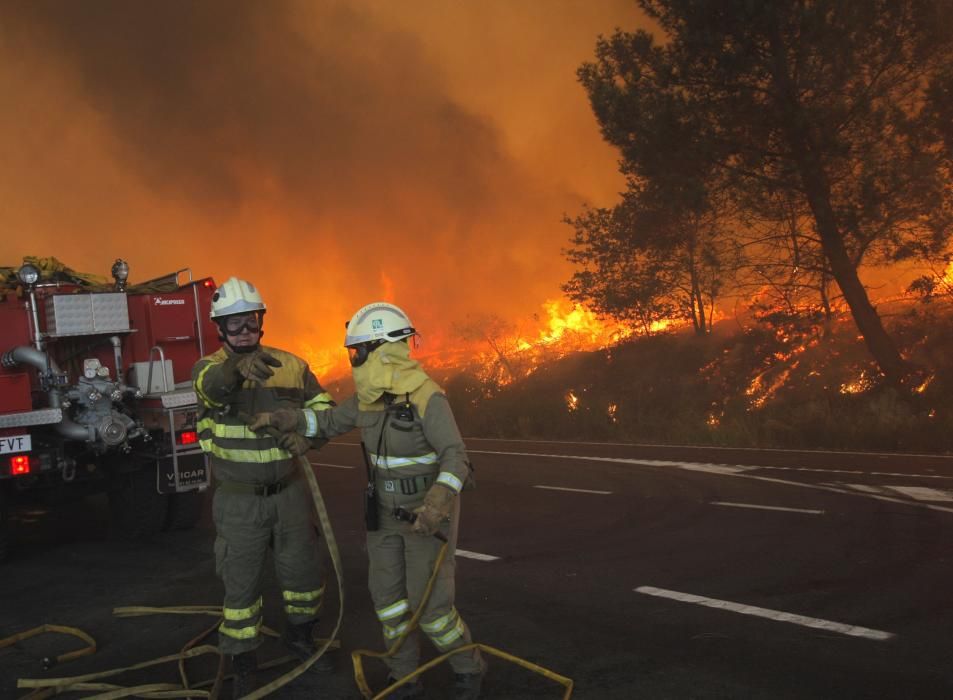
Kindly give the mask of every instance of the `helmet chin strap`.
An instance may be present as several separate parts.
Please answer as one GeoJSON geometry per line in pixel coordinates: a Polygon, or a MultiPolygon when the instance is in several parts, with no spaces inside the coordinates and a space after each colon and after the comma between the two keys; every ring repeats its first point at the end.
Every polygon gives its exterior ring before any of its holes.
{"type": "Polygon", "coordinates": [[[235,346],[226,340],[225,342],[232,351],[237,354],[248,354],[254,352],[260,348],[260,343],[256,343],[255,345],[251,346],[235,346]]]}
{"type": "Polygon", "coordinates": [[[219,340],[229,348],[233,352],[237,354],[248,354],[260,349],[260,343],[264,333],[263,327],[259,332],[259,340],[254,346],[234,346],[229,340],[229,336],[224,331],[221,325],[219,325],[219,340]]]}

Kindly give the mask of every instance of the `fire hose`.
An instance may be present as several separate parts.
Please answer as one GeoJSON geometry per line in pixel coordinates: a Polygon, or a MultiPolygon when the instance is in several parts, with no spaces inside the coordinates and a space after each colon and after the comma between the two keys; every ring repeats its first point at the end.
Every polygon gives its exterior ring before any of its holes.
{"type": "MultiPolygon", "coordinates": [[[[114,614],[122,617],[153,614],[178,614],[209,615],[217,618],[213,625],[188,642],[180,652],[130,666],[78,676],[42,679],[18,679],[18,687],[35,689],[22,699],[37,700],[70,691],[103,691],[87,697],[91,700],[113,700],[134,696],[149,698],[185,698],[206,697],[214,700],[218,697],[224,677],[224,660],[218,647],[198,644],[217,629],[222,610],[220,606],[199,606],[114,608],[114,614]],[[93,681],[173,661],[177,662],[181,683],[154,683],[130,687],[125,687],[93,681]],[[190,683],[185,670],[185,660],[206,654],[217,654],[218,668],[214,678],[197,683],[190,683]]],[[[380,700],[390,693],[456,654],[476,649],[520,666],[565,686],[564,700],[570,700],[573,688],[572,679],[496,648],[480,643],[470,643],[436,657],[376,694],[369,687],[363,669],[362,657],[385,659],[397,653],[407,637],[416,627],[429,599],[441,566],[447,554],[448,543],[444,541],[418,607],[404,631],[385,652],[357,649],[351,654],[355,681],[362,695],[367,699],[380,700]]],[[[306,478],[334,568],[339,592],[338,614],[332,633],[309,658],[274,680],[246,696],[244,700],[257,700],[272,693],[306,672],[330,647],[339,645],[336,638],[342,624],[344,607],[343,567],[325,503],[311,465],[304,456],[299,456],[298,463],[306,478]]],[[[1,640],[0,649],[44,632],[56,632],[76,636],[88,643],[86,648],[58,656],[46,666],[94,653],[97,644],[89,635],[75,628],[53,625],[45,625],[1,640]]],[[[283,657],[259,666],[261,670],[283,664],[294,657],[283,657]]],[[[277,632],[263,626],[263,632],[270,636],[279,637],[277,632]]],[[[414,514],[406,513],[404,519],[411,520],[414,514]]]]}
{"type": "MultiPolygon", "coordinates": [[[[195,646],[217,629],[222,613],[221,606],[178,606],[165,608],[145,607],[114,608],[114,614],[121,617],[155,614],[187,614],[210,615],[217,618],[215,624],[187,643],[181,652],[125,667],[78,676],[42,679],[18,679],[18,687],[35,689],[22,699],[36,700],[69,691],[106,691],[89,696],[89,700],[112,700],[133,696],[152,698],[184,698],[207,697],[214,700],[218,697],[223,679],[224,660],[219,649],[211,645],[195,646]],[[128,687],[92,682],[127,672],[174,661],[178,662],[181,684],[159,683],[128,687]],[[184,665],[186,659],[209,653],[217,654],[219,663],[216,675],[213,679],[194,684],[189,682],[184,665]],[[210,690],[201,690],[210,685],[210,690]]],[[[322,494],[310,464],[303,456],[298,458],[299,466],[307,481],[335,571],[339,592],[339,607],[335,626],[331,634],[310,657],[279,677],[245,697],[246,700],[257,700],[270,694],[306,672],[331,646],[340,646],[336,639],[343,619],[344,601],[343,570],[338,549],[322,494]]],[[[86,648],[59,656],[52,662],[43,664],[48,667],[57,661],[65,661],[93,653],[96,648],[95,640],[77,628],[46,625],[0,640],[0,649],[44,632],[57,632],[77,636],[88,643],[86,648]]],[[[282,664],[295,657],[286,656],[261,665],[262,669],[282,664]]],[[[263,627],[265,634],[277,637],[278,633],[263,627]]]]}
{"type": "MultiPolygon", "coordinates": [[[[420,618],[428,601],[449,547],[447,539],[442,533],[437,532],[433,535],[443,542],[418,607],[412,616],[405,629],[397,638],[388,650],[381,652],[364,649],[355,650],[351,653],[355,681],[364,698],[368,700],[382,700],[398,688],[414,680],[427,671],[457,654],[476,649],[515,664],[563,685],[565,689],[563,700],[570,700],[574,684],[572,680],[543,667],[491,646],[480,643],[469,643],[445,653],[420,666],[413,672],[397,680],[376,694],[369,687],[363,669],[362,657],[384,659],[391,657],[399,651],[408,635],[418,627],[420,618]]],[[[394,514],[398,519],[412,524],[416,519],[416,514],[409,512],[402,508],[397,508],[394,514]]]]}

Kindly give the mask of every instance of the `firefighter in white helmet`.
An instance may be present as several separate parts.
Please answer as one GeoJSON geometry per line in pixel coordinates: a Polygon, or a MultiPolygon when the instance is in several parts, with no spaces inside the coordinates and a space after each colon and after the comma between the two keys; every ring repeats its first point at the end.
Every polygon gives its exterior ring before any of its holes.
{"type": "MultiPolygon", "coordinates": [[[[266,307],[258,290],[250,282],[232,277],[218,288],[212,298],[211,319],[218,325],[223,348],[201,359],[193,368],[193,380],[200,407],[198,427],[201,446],[210,456],[216,487],[213,503],[213,517],[218,535],[215,544],[216,568],[225,585],[224,619],[218,630],[221,651],[232,657],[235,697],[246,695],[254,689],[255,650],[261,643],[262,603],[261,588],[267,551],[272,550],[288,623],[283,641],[303,660],[314,652],[312,632],[321,607],[323,590],[318,545],[307,484],[298,470],[295,457],[327,442],[292,434],[277,438],[266,434],[258,435],[246,428],[247,416],[258,411],[290,407],[321,411],[334,405],[304,360],[288,352],[260,344],[266,307]]],[[[330,670],[328,661],[321,670],[330,670]]]]}
{"type": "MultiPolygon", "coordinates": [[[[331,410],[320,412],[309,409],[259,414],[249,425],[253,429],[271,426],[307,437],[331,438],[359,426],[372,470],[370,485],[375,494],[368,519],[369,588],[387,646],[404,632],[411,617],[419,605],[442,543],[432,535],[439,532],[448,537],[449,549],[419,625],[442,654],[472,641],[468,628],[454,606],[454,555],[460,511],[458,495],[471,478],[471,466],[446,396],[410,356],[409,339],[417,333],[406,313],[393,304],[378,302],[363,307],[348,321],[344,343],[349,352],[357,394],[331,410]],[[416,516],[412,526],[399,517],[409,512],[416,516]]],[[[454,699],[459,700],[478,698],[486,665],[477,649],[450,656],[449,662],[455,671],[454,699]]],[[[419,643],[414,632],[397,654],[387,659],[392,680],[408,675],[418,667],[419,643]]],[[[420,681],[397,688],[390,698],[418,698],[423,692],[420,681]]]]}

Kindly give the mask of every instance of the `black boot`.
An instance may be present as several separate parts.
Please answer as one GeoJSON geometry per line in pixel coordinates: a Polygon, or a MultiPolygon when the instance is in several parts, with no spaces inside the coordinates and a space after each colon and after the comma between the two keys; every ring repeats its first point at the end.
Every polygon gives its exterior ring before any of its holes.
{"type": "Polygon", "coordinates": [[[477,700],[480,695],[484,673],[481,672],[469,674],[454,674],[454,700],[477,700]]]}
{"type": "Polygon", "coordinates": [[[257,659],[254,651],[242,653],[232,656],[232,670],[234,675],[232,689],[232,697],[236,699],[243,697],[251,693],[255,688],[256,681],[255,676],[257,669],[257,659]]]}
{"type": "MultiPolygon", "coordinates": [[[[283,641],[285,645],[299,660],[304,661],[314,654],[317,649],[314,643],[313,631],[318,621],[312,621],[296,625],[288,625],[283,636],[283,641]]],[[[333,663],[326,652],[310,667],[311,671],[322,673],[330,673],[333,669],[333,663]]]]}
{"type": "MultiPolygon", "coordinates": [[[[415,698],[419,698],[423,697],[423,686],[420,678],[418,678],[401,686],[386,696],[386,700],[409,700],[415,698]]],[[[389,675],[386,683],[388,687],[398,680],[389,675]]]]}

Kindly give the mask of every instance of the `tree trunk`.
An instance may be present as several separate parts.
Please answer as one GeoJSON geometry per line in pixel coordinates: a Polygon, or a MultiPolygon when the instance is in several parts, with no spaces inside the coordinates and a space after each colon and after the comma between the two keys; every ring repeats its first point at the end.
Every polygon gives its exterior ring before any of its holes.
{"type": "Polygon", "coordinates": [[[828,277],[826,272],[822,273],[819,288],[819,292],[824,313],[823,338],[827,338],[831,336],[832,326],[832,312],[828,290],[828,277]]]}
{"type": "Polygon", "coordinates": [[[821,239],[822,249],[831,267],[831,273],[841,290],[870,353],[889,382],[899,386],[908,371],[906,364],[884,327],[876,310],[870,302],[868,295],[849,256],[831,204],[831,190],[827,174],[818,158],[795,88],[790,77],[783,43],[780,38],[780,32],[776,30],[770,37],[773,58],[772,73],[780,96],[785,132],[791,148],[799,175],[821,239]]]}
{"type": "Polygon", "coordinates": [[[695,335],[706,335],[705,327],[706,323],[704,303],[697,274],[694,239],[695,234],[693,231],[693,238],[689,241],[688,258],[690,277],[690,292],[694,325],[695,335]]]}
{"type": "MultiPolygon", "coordinates": [[[[808,163],[801,174],[810,205],[821,237],[822,248],[831,267],[832,276],[840,288],[870,352],[889,382],[899,385],[907,372],[906,364],[884,327],[878,313],[871,303],[855,267],[851,262],[835,220],[829,197],[829,187],[823,174],[808,163]]],[[[800,160],[814,160],[809,156],[800,160]]]]}

